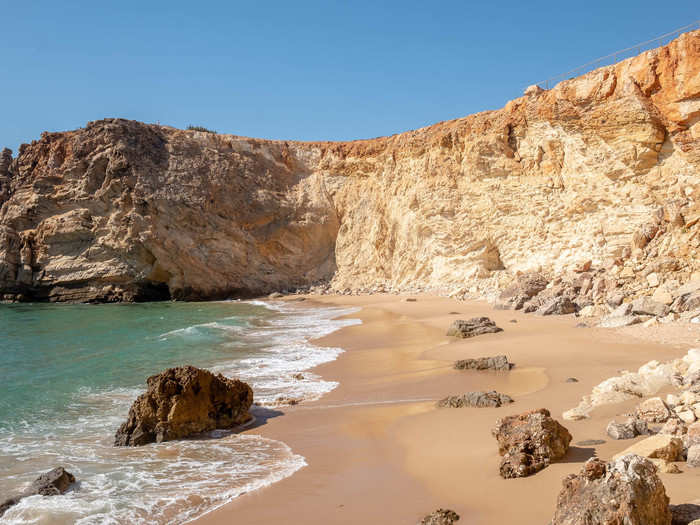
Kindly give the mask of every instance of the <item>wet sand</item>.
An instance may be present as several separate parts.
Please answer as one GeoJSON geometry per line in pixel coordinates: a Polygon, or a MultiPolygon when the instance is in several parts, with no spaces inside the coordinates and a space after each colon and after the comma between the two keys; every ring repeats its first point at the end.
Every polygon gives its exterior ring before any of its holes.
{"type": "MultiPolygon", "coordinates": [[[[336,361],[320,366],[313,371],[341,384],[321,400],[258,414],[260,425],[245,431],[282,441],[307,459],[308,466],[283,481],[241,497],[195,521],[199,525],[239,524],[411,524],[438,507],[453,508],[467,524],[547,523],[552,516],[563,478],[592,456],[608,459],[634,442],[609,440],[604,429],[612,417],[629,411],[636,403],[632,402],[598,408],[587,421],[563,421],[560,413],[572,407],[598,383],[624,369],[634,370],[651,359],[668,360],[683,356],[692,345],[682,342],[667,345],[639,340],[639,334],[575,326],[581,320],[572,316],[543,318],[518,312],[493,310],[488,304],[417,295],[417,302],[405,302],[403,296],[315,296],[313,300],[323,304],[362,307],[361,311],[349,317],[360,318],[364,324],[345,328],[319,340],[318,344],[346,349],[336,361]],[[572,448],[564,459],[529,478],[505,480],[498,475],[499,455],[491,430],[498,418],[544,406],[573,434],[572,448]],[[434,401],[451,394],[493,389],[512,396],[516,403],[500,408],[437,409],[434,401]],[[505,331],[464,340],[443,335],[452,320],[483,315],[491,318],[505,331]],[[506,354],[517,366],[510,372],[456,371],[451,366],[456,359],[506,354]],[[607,442],[598,446],[575,446],[576,441],[601,438],[607,442]],[[565,382],[571,376],[579,382],[565,382]]],[[[687,469],[680,463],[682,474],[661,474],[672,504],[691,502],[699,498],[700,469],[687,469]]]]}

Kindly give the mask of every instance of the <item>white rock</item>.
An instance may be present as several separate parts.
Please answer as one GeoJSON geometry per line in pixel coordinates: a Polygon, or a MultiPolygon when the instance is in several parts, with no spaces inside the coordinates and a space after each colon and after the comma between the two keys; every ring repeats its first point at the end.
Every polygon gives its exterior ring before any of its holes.
{"type": "Polygon", "coordinates": [[[655,287],[659,286],[660,282],[659,278],[657,273],[654,272],[649,274],[646,279],[650,287],[655,287]]]}
{"type": "Polygon", "coordinates": [[[691,424],[695,422],[697,418],[694,412],[690,410],[683,410],[685,411],[681,411],[677,412],[678,417],[687,424],[691,424]]]}

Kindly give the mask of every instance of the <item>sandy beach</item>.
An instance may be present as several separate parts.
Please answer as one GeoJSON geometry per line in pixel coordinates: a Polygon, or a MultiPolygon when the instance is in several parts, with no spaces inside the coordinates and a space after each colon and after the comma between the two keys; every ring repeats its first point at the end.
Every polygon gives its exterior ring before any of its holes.
{"type": "MultiPolygon", "coordinates": [[[[451,508],[460,514],[464,524],[545,523],[551,518],[563,477],[579,470],[582,463],[593,455],[607,460],[630,445],[632,440],[612,441],[605,433],[606,424],[615,416],[630,411],[635,401],[598,408],[587,421],[564,421],[560,414],[573,406],[599,382],[625,369],[633,370],[651,359],[668,360],[683,356],[699,333],[683,331],[673,344],[646,342],[636,333],[576,327],[581,320],[573,316],[543,317],[493,309],[485,302],[465,302],[439,297],[417,296],[415,302],[405,302],[405,297],[379,295],[312,297],[321,304],[361,307],[355,315],[363,324],[345,328],[317,341],[321,344],[345,349],[337,360],[314,369],[326,379],[338,381],[340,386],[318,401],[259,413],[259,425],[245,431],[281,440],[307,459],[308,466],[279,483],[243,496],[197,520],[196,524],[343,523],[411,524],[438,507],[451,508]],[[544,407],[574,435],[567,457],[529,478],[503,480],[499,475],[497,445],[490,432],[499,417],[544,407]],[[446,395],[493,389],[512,396],[516,403],[500,408],[437,409],[435,402],[446,395]],[[451,321],[480,315],[491,317],[505,331],[464,340],[444,336],[451,321]],[[517,366],[510,372],[455,371],[452,366],[455,359],[506,354],[517,366]],[[601,446],[580,446],[575,443],[592,439],[606,440],[601,446]],[[579,382],[565,382],[572,376],[579,382]]],[[[672,504],[696,501],[700,473],[681,464],[682,474],[661,474],[672,504]]]]}

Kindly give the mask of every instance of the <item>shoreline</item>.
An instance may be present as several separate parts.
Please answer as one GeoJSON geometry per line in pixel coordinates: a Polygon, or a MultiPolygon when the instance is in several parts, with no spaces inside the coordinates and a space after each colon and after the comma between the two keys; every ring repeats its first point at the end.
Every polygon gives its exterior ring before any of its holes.
{"type": "MultiPolygon", "coordinates": [[[[493,310],[488,303],[419,295],[416,302],[405,302],[403,296],[375,295],[371,296],[309,296],[307,305],[362,308],[348,317],[359,318],[362,324],[342,328],[311,343],[345,350],[336,359],[308,371],[340,384],[318,400],[278,409],[283,416],[271,418],[255,428],[245,431],[281,441],[306,459],[307,465],[288,478],[240,497],[190,522],[202,525],[230,523],[233,518],[247,524],[284,522],[312,524],[376,522],[380,515],[382,523],[414,523],[438,507],[452,508],[471,524],[547,522],[554,513],[555,503],[564,476],[578,471],[583,462],[594,455],[607,460],[636,440],[612,441],[605,433],[605,426],[616,415],[629,410],[635,402],[600,407],[585,421],[564,421],[560,414],[573,406],[598,383],[624,369],[635,369],[652,359],[667,360],[682,356],[690,346],[684,342],[673,345],[640,340],[640,335],[596,328],[575,328],[579,319],[572,316],[540,317],[507,310],[493,310]],[[498,418],[543,406],[573,434],[572,448],[565,458],[532,477],[505,481],[498,476],[497,445],[490,431],[498,418]],[[448,395],[491,389],[510,395],[516,403],[500,408],[437,409],[435,401],[448,395]],[[492,318],[505,332],[460,340],[443,335],[452,320],[482,315],[492,318]],[[456,359],[505,353],[517,366],[508,373],[457,371],[451,367],[456,359]],[[577,441],[602,438],[606,442],[598,446],[576,446],[577,441]],[[565,383],[567,377],[577,377],[578,383],[565,383]]],[[[685,469],[682,475],[661,474],[672,504],[685,503],[697,498],[693,488],[700,479],[700,473],[685,469]]]]}

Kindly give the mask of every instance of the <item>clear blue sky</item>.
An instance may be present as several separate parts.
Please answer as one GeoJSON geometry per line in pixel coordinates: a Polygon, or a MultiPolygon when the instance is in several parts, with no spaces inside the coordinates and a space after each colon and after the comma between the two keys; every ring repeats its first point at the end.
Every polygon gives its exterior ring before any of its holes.
{"type": "Polygon", "coordinates": [[[0,144],[16,151],[19,144],[38,138],[41,132],[79,128],[88,121],[108,117],[121,117],[182,127],[193,123],[229,133],[267,138],[313,140],[318,139],[341,140],[386,135],[500,106],[520,94],[527,85],[567,70],[599,56],[674,29],[700,18],[699,0],[678,0],[663,4],[657,0],[557,1],[363,1],[188,1],[15,1],[0,0],[0,144]]]}

